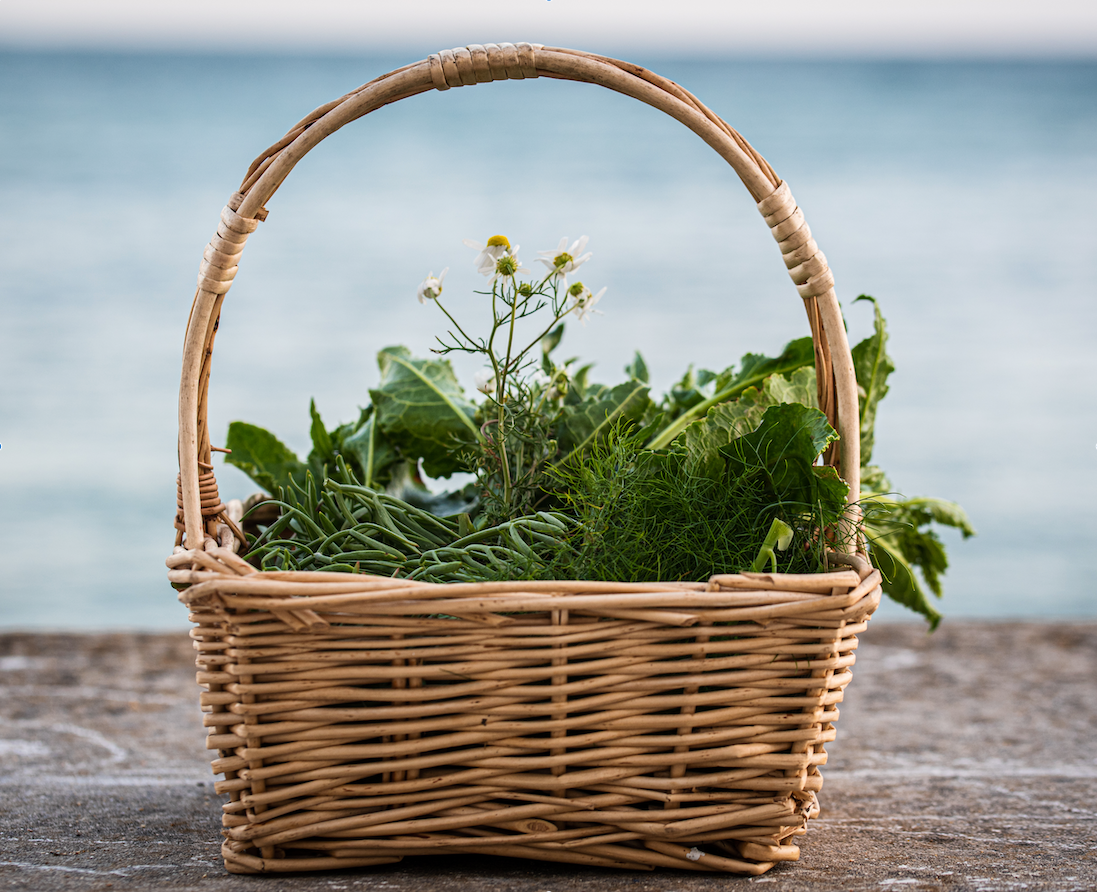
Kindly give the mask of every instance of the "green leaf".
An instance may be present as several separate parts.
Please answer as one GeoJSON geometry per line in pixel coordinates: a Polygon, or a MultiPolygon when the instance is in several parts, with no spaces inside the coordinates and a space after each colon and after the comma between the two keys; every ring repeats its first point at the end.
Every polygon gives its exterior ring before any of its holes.
{"type": "Polygon", "coordinates": [[[813,408],[817,405],[814,368],[800,368],[793,373],[790,380],[779,374],[775,374],[766,379],[761,390],[751,387],[744,391],[737,400],[721,403],[711,408],[705,417],[694,422],[684,429],[676,441],[684,447],[689,456],[688,466],[691,473],[714,478],[722,477],[724,470],[724,459],[719,450],[737,437],[743,436],[758,427],[768,407],[786,403],[798,403],[813,408]]]}
{"type": "Polygon", "coordinates": [[[706,413],[712,406],[736,398],[749,387],[757,387],[773,374],[790,374],[800,368],[814,365],[814,348],[810,336],[789,342],[778,357],[772,358],[759,354],[748,353],[742,358],[740,371],[736,374],[733,367],[729,367],[716,378],[714,395],[692,405],[647,444],[652,449],[665,448],[689,424],[706,413]]]}
{"type": "Polygon", "coordinates": [[[767,408],[758,427],[721,448],[720,452],[727,460],[729,478],[734,480],[748,474],[763,476],[775,501],[814,505],[823,499],[827,508],[840,513],[848,487],[830,469],[814,468],[814,461],[838,436],[820,410],[796,404],[781,404],[767,408]]]}
{"type": "Polygon", "coordinates": [[[562,339],[564,333],[565,327],[564,323],[561,323],[553,329],[541,339],[541,346],[543,354],[546,358],[558,346],[562,339]]]}
{"type": "Polygon", "coordinates": [[[872,535],[870,527],[866,523],[866,530],[870,535],[869,547],[873,564],[879,569],[883,578],[882,589],[893,600],[924,616],[929,622],[931,631],[935,629],[942,618],[940,613],[934,608],[922,587],[902,549],[890,536],[872,535]]]}
{"type": "Polygon", "coordinates": [[[308,466],[299,460],[295,454],[272,434],[264,429],[245,422],[235,421],[230,423],[225,445],[232,451],[226,457],[226,461],[244,472],[258,485],[269,494],[277,494],[278,488],[288,486],[292,478],[304,481],[308,466]]]}
{"type": "Polygon", "coordinates": [[[758,402],[772,405],[783,403],[797,403],[812,408],[818,408],[818,400],[816,382],[816,374],[814,366],[797,368],[789,377],[779,373],[772,375],[766,379],[762,389],[763,399],[758,402]]]}
{"type": "Polygon", "coordinates": [[[686,464],[687,474],[720,479],[725,475],[726,461],[720,450],[737,438],[755,430],[760,423],[766,407],[757,404],[751,397],[760,393],[756,390],[746,392],[738,401],[722,403],[710,409],[706,416],[689,425],[674,442],[685,449],[687,456],[686,464]]]}
{"type": "Polygon", "coordinates": [[[860,479],[862,496],[867,496],[886,493],[892,490],[891,482],[882,469],[876,465],[862,466],[860,479]]]}
{"type": "MultiPolygon", "coordinates": [[[[588,398],[587,390],[589,386],[589,373],[594,364],[585,364],[569,375],[568,390],[564,401],[571,406],[579,404],[588,398]]],[[[564,364],[566,368],[573,360],[569,360],[564,364]]],[[[593,385],[597,387],[604,385],[593,385]]]]}
{"type": "Polygon", "coordinates": [[[382,376],[378,388],[370,391],[378,429],[391,439],[405,457],[413,460],[422,459],[424,470],[432,477],[446,476],[466,468],[457,455],[463,448],[484,438],[474,420],[475,406],[467,401],[448,360],[414,359],[406,347],[390,347],[377,354],[382,376]]]}
{"type": "Polygon", "coordinates": [[[357,464],[358,476],[366,486],[375,487],[385,484],[388,480],[392,466],[400,459],[400,455],[387,436],[377,430],[371,407],[368,414],[353,433],[343,438],[341,451],[345,455],[353,458],[357,464]]]}
{"type": "Polygon", "coordinates": [[[564,462],[573,454],[578,453],[603,437],[620,421],[640,422],[651,403],[647,384],[634,380],[612,387],[590,388],[591,397],[575,405],[564,405],[557,431],[557,438],[564,462]]]}
{"type": "Polygon", "coordinates": [[[736,374],[730,374],[732,369],[728,369],[717,378],[716,388],[718,393],[722,390],[755,386],[773,374],[788,374],[807,365],[814,365],[814,348],[811,336],[790,341],[778,357],[773,358],[760,354],[747,353],[740,360],[740,371],[736,374]]]}
{"type": "Polygon", "coordinates": [[[941,577],[948,568],[948,560],[943,544],[929,525],[935,523],[958,529],[965,539],[976,533],[963,509],[953,502],[929,497],[898,499],[885,495],[875,495],[863,501],[865,513],[864,527],[874,562],[884,575],[883,591],[897,601],[926,616],[934,627],[941,617],[929,605],[928,599],[914,570],[918,570],[927,587],[938,597],[942,595],[941,577]]]}
{"type": "Polygon", "coordinates": [[[639,351],[636,351],[632,362],[625,366],[624,372],[631,378],[646,384],[650,384],[649,370],[645,361],[639,351]]]}
{"type": "Polygon", "coordinates": [[[908,511],[912,521],[918,526],[931,521],[960,530],[964,539],[974,536],[976,532],[965,512],[957,503],[933,497],[917,497],[900,501],[899,504],[908,511]]]}
{"type": "MultiPolygon", "coordinates": [[[[671,422],[688,410],[711,396],[711,391],[707,392],[704,387],[715,379],[715,374],[706,370],[696,371],[691,364],[681,379],[666,393],[660,406],[666,418],[667,423],[671,422]]],[[[657,430],[652,432],[652,437],[660,432],[657,430]]]]}
{"type": "Polygon", "coordinates": [[[326,457],[333,454],[334,450],[332,440],[323,423],[314,399],[310,399],[310,410],[311,422],[310,434],[313,446],[313,452],[326,457]]]}
{"type": "Polygon", "coordinates": [[[887,378],[894,370],[894,366],[886,351],[887,334],[885,321],[875,299],[866,295],[861,295],[854,302],[865,300],[872,302],[874,309],[874,334],[853,347],[852,353],[859,394],[861,464],[866,466],[871,459],[874,442],[874,427],[877,408],[880,401],[888,392],[887,378]]]}
{"type": "Polygon", "coordinates": [[[308,457],[307,462],[315,475],[322,477],[324,466],[333,465],[336,454],[332,439],[327,430],[316,407],[314,399],[310,399],[310,413],[311,419],[310,436],[313,445],[308,457]]]}

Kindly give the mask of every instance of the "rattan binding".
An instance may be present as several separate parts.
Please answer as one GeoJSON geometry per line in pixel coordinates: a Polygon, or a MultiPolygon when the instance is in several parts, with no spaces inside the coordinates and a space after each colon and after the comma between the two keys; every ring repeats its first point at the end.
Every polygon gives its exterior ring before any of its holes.
{"type": "Polygon", "coordinates": [[[179,407],[180,519],[168,576],[192,611],[201,700],[224,805],[224,863],[234,873],[298,871],[388,863],[409,855],[475,852],[634,870],[658,867],[755,874],[799,855],[793,841],[817,809],[815,794],[859,633],[880,599],[880,575],[859,555],[835,555],[836,571],[816,575],[752,574],[712,577],[708,582],[635,584],[562,581],[438,585],[341,573],[259,572],[238,555],[240,503],[221,503],[212,470],[206,401],[215,332],[246,241],[267,213],[265,205],[298,161],[326,136],[379,107],[420,93],[505,79],[554,77],[599,84],[657,107],[692,129],[730,163],[758,205],[805,305],[814,341],[820,404],[841,434],[840,450],[825,457],[849,482],[851,513],[859,496],[859,424],[853,365],[830,271],[786,185],[744,139],[679,85],[625,62],[567,49],[502,44],[451,49],[390,73],[312,112],[253,163],[204,254],[186,335],[179,407]]]}

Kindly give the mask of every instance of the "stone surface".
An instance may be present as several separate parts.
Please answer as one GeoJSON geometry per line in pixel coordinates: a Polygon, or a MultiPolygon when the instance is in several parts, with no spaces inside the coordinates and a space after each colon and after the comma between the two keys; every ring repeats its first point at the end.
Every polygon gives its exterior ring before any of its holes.
{"type": "Polygon", "coordinates": [[[613,872],[473,856],[414,860],[395,865],[306,876],[240,877],[225,873],[219,857],[220,799],[214,792],[197,702],[190,643],[185,634],[0,635],[0,890],[95,890],[188,889],[216,892],[308,890],[430,890],[470,892],[689,892],[757,886],[779,890],[1096,890],[1097,879],[1097,623],[1047,624],[953,622],[930,636],[917,624],[874,624],[864,636],[824,776],[821,813],[801,840],[802,858],[754,879],[711,874],[613,872]]]}

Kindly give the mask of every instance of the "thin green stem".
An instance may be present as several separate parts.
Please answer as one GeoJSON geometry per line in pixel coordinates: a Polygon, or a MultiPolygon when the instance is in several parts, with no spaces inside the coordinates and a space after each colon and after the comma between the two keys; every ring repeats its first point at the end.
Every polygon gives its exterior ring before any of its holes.
{"type": "Polygon", "coordinates": [[[492,307],[493,323],[487,346],[487,354],[492,366],[495,380],[496,420],[495,442],[500,461],[500,468],[503,479],[503,503],[509,513],[510,507],[511,479],[506,447],[504,392],[505,375],[499,364],[493,348],[495,336],[503,321],[497,311],[498,284],[493,283],[492,292],[492,307]]]}
{"type": "Polygon", "coordinates": [[[538,335],[521,351],[517,355],[515,359],[515,364],[521,361],[522,358],[553,329],[556,324],[568,314],[569,310],[566,310],[555,315],[551,323],[538,335]]]}
{"type": "Polygon", "coordinates": [[[441,303],[440,298],[436,298],[435,302],[437,305],[457,329],[457,330],[465,340],[471,347],[476,348],[476,342],[466,334],[460,325],[444,306],[441,303]]]}

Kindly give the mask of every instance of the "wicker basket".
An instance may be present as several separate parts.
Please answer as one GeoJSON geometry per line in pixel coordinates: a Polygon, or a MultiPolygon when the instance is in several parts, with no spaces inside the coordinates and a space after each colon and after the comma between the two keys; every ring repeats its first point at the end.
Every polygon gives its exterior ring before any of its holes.
{"type": "Polygon", "coordinates": [[[859,633],[880,599],[880,576],[862,556],[835,555],[836,571],[813,575],[752,574],[715,576],[706,583],[528,582],[442,585],[324,572],[258,572],[239,556],[238,514],[221,503],[213,473],[206,407],[212,348],[221,308],[247,237],[267,215],[263,207],[299,159],[330,133],[385,104],[423,92],[502,79],[547,76],[599,84],[654,105],[692,129],[730,163],[757,202],[805,303],[816,348],[820,403],[842,435],[840,452],[825,459],[843,470],[853,503],[859,498],[858,408],[852,361],[830,273],[788,189],[742,137],[679,86],[631,64],[570,50],[520,44],[476,46],[444,52],[386,75],[310,114],[253,164],[206,250],[186,336],[180,400],[180,512],[168,576],[192,611],[202,707],[225,804],[223,853],[227,869],[238,873],[300,871],[388,863],[407,855],[477,853],[632,869],[660,867],[757,875],[800,852],[792,842],[817,810],[816,794],[859,633]]]}

